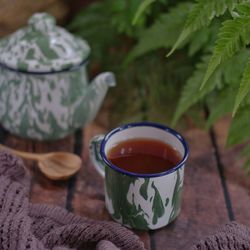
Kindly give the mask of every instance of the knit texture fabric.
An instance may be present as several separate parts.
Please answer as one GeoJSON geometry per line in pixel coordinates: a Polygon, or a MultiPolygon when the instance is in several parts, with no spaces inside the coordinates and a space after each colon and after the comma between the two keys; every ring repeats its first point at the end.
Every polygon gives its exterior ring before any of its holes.
{"type": "Polygon", "coordinates": [[[10,153],[5,151],[0,151],[0,250],[46,250],[50,249],[57,250],[90,249],[105,250],[115,250],[119,249],[130,250],[140,250],[144,249],[144,245],[136,235],[127,229],[117,223],[105,221],[97,221],[75,215],[62,208],[44,205],[33,204],[29,203],[30,177],[21,160],[10,153]]]}
{"type": "Polygon", "coordinates": [[[236,222],[232,222],[225,225],[218,229],[219,230],[212,235],[205,238],[205,239],[200,241],[191,248],[191,250],[242,250],[246,250],[250,249],[250,228],[241,224],[239,224],[236,222]]]}

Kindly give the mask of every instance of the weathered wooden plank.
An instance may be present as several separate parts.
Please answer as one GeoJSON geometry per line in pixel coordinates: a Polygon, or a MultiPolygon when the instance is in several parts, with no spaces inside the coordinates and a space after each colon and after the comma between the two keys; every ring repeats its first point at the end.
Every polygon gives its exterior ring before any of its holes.
{"type": "MultiPolygon", "coordinates": [[[[3,142],[6,146],[11,148],[14,149],[22,151],[31,152],[33,151],[33,144],[31,140],[27,140],[20,138],[20,137],[9,134],[6,130],[5,132],[5,137],[3,142]]],[[[31,170],[33,165],[33,161],[28,161],[24,160],[26,166],[31,170]]]]}
{"type": "Polygon", "coordinates": [[[221,119],[215,124],[214,129],[220,158],[224,172],[224,174],[230,198],[232,205],[232,210],[235,220],[246,225],[250,226],[250,207],[249,209],[250,201],[250,179],[246,172],[242,168],[244,161],[244,159],[240,157],[240,154],[242,149],[242,145],[229,148],[225,147],[227,135],[230,124],[231,119],[228,117],[221,119]]]}
{"type": "Polygon", "coordinates": [[[216,227],[228,221],[228,217],[219,176],[214,155],[214,150],[212,146],[210,138],[206,132],[198,129],[192,129],[183,134],[190,145],[190,157],[185,170],[184,188],[181,213],[177,219],[167,227],[151,232],[151,241],[152,249],[160,250],[161,249],[188,249],[199,239],[214,231],[216,227]]]}
{"type": "Polygon", "coordinates": [[[76,179],[74,198],[72,202],[74,211],[77,213],[96,219],[109,219],[107,212],[106,214],[104,199],[103,184],[103,180],[101,176],[96,172],[92,165],[89,157],[88,144],[90,139],[93,135],[103,133],[105,130],[101,127],[93,123],[84,129],[83,148],[82,155],[83,163],[83,167],[80,172],[76,179]]]}
{"type": "MultiPolygon", "coordinates": [[[[88,146],[90,138],[95,135],[105,133],[106,131],[103,126],[101,126],[96,123],[92,123],[84,129],[83,151],[82,154],[84,165],[76,179],[76,182],[74,196],[72,202],[73,211],[78,214],[91,218],[99,220],[112,220],[106,209],[105,205],[104,188],[103,184],[104,184],[102,177],[97,173],[92,164],[90,160],[89,155],[88,146]]],[[[136,232],[145,244],[146,249],[150,249],[150,241],[149,236],[147,232],[136,232]]]]}
{"type": "MultiPolygon", "coordinates": [[[[64,207],[66,206],[67,192],[67,181],[52,181],[45,177],[39,170],[36,166],[33,169],[32,187],[31,194],[31,201],[35,203],[43,203],[57,205],[64,207]]],[[[33,151],[39,153],[43,153],[56,151],[60,151],[73,152],[74,146],[74,137],[75,136],[71,135],[65,138],[56,141],[48,142],[34,142],[33,147],[33,151]]]]}
{"type": "MultiPolygon", "coordinates": [[[[67,181],[52,181],[47,178],[41,173],[37,167],[36,163],[32,161],[25,161],[25,165],[29,168],[32,177],[31,182],[31,187],[30,196],[31,202],[36,203],[41,203],[57,205],[65,207],[67,194],[67,181]]],[[[33,152],[42,153],[56,151],[73,151],[74,141],[73,135],[67,137],[67,138],[59,140],[52,142],[40,142],[21,138],[8,134],[7,133],[5,140],[5,144],[11,148],[29,152],[33,152]]]]}

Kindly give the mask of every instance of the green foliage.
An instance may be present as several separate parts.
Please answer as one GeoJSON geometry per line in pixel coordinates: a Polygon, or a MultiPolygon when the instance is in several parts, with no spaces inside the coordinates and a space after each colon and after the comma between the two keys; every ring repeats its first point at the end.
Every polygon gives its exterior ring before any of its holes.
{"type": "Polygon", "coordinates": [[[250,157],[249,159],[250,151],[250,144],[249,144],[247,145],[246,145],[242,153],[242,156],[246,157],[248,160],[245,161],[244,167],[248,172],[249,174],[250,172],[250,157]]]}
{"type": "MultiPolygon", "coordinates": [[[[249,118],[250,96],[250,50],[247,45],[250,41],[250,0],[180,0],[176,1],[158,0],[103,0],[91,4],[76,17],[69,26],[70,31],[88,40],[92,49],[92,60],[103,69],[115,71],[119,85],[112,91],[112,99],[116,98],[115,110],[112,114],[112,119],[117,123],[148,119],[160,122],[169,122],[170,115],[173,115],[173,122],[175,125],[184,113],[194,110],[205,105],[209,108],[209,114],[206,126],[209,128],[219,118],[234,111],[235,115],[228,136],[228,145],[240,143],[250,140],[249,118]],[[168,55],[172,54],[178,47],[179,51],[166,60],[165,56],[167,48],[171,50],[168,55]],[[172,107],[177,107],[175,111],[172,107]]],[[[250,166],[250,147],[246,148],[247,161],[250,166]]]]}
{"type": "Polygon", "coordinates": [[[139,19],[150,5],[157,0],[144,0],[140,5],[133,19],[132,24],[135,25],[138,21],[139,19]]]}
{"type": "MultiPolygon", "coordinates": [[[[223,15],[222,25],[219,31],[211,57],[204,73],[204,68],[201,63],[196,69],[193,74],[184,87],[182,93],[173,121],[175,124],[182,114],[192,105],[199,101],[210,103],[212,98],[211,110],[207,123],[207,127],[211,126],[217,119],[227,113],[237,113],[232,122],[229,132],[227,144],[232,145],[248,141],[250,138],[250,129],[248,125],[250,121],[249,110],[250,71],[249,54],[249,49],[245,49],[250,42],[250,4],[248,0],[243,3],[237,3],[237,1],[210,1],[202,0],[197,2],[191,13],[189,14],[184,28],[169,54],[171,54],[191,33],[205,25],[208,25],[213,17],[223,15]],[[237,62],[231,59],[232,64],[227,71],[228,60],[235,57],[236,54],[241,60],[237,62]],[[214,6],[214,11],[213,16],[208,6],[212,6],[215,2],[222,5],[218,9],[214,6]],[[226,75],[238,74],[234,80],[226,75]],[[226,9],[230,11],[231,15],[225,14],[226,9]],[[206,13],[199,17],[203,10],[206,13]],[[242,54],[243,49],[246,54],[242,54]],[[241,68],[237,68],[239,63],[241,68]]],[[[249,154],[247,162],[250,163],[250,157],[249,154]]]]}
{"type": "Polygon", "coordinates": [[[85,39],[90,43],[92,50],[91,56],[98,62],[103,66],[110,64],[107,50],[111,48],[121,44],[123,39],[125,38],[120,35],[126,35],[130,37],[137,36],[145,22],[145,18],[143,15],[140,19],[140,21],[136,27],[133,27],[131,24],[135,14],[142,0],[104,0],[90,4],[87,8],[83,9],[76,15],[67,28],[72,32],[85,39]]]}
{"type": "Polygon", "coordinates": [[[109,11],[106,11],[106,7],[103,2],[96,2],[88,6],[88,8],[81,10],[78,15],[74,18],[67,28],[72,32],[85,39],[91,44],[92,52],[92,56],[98,61],[105,61],[103,53],[112,43],[117,43],[117,36],[114,27],[110,25],[110,15],[109,11]],[[99,32],[104,31],[106,32],[99,32]]]}
{"type": "Polygon", "coordinates": [[[170,9],[168,13],[160,15],[158,19],[151,25],[141,33],[138,39],[137,45],[131,50],[126,60],[127,63],[130,62],[138,57],[143,55],[153,50],[161,48],[168,48],[172,46],[177,38],[183,24],[191,6],[191,4],[187,2],[181,3],[170,9]]]}
{"type": "MultiPolygon", "coordinates": [[[[91,47],[90,69],[93,69],[95,74],[97,70],[105,70],[114,71],[118,82],[117,87],[109,91],[112,101],[116,103],[110,119],[114,126],[121,123],[151,119],[160,122],[170,123],[171,115],[174,111],[172,107],[177,102],[178,90],[192,70],[192,66],[186,55],[179,56],[177,61],[174,56],[166,62],[164,51],[159,50],[152,53],[143,54],[137,59],[124,67],[124,61],[136,40],[141,39],[143,33],[158,21],[154,17],[162,14],[162,12],[169,8],[168,1],[164,0],[158,1],[148,7],[146,12],[142,13],[135,27],[131,25],[134,16],[141,0],[137,2],[137,6],[132,7],[124,0],[104,0],[91,4],[77,15],[68,26],[71,32],[87,40],[91,47]],[[128,27],[121,30],[120,28],[125,22],[128,27]],[[130,12],[129,19],[124,13],[130,12]],[[165,100],[172,104],[170,105],[165,105],[165,100]],[[120,12],[123,8],[123,14],[120,12]],[[110,21],[115,19],[117,21],[110,21]],[[134,34],[129,35],[130,32],[134,34]]],[[[183,3],[181,8],[176,9],[175,16],[169,17],[166,23],[177,20],[177,25],[172,30],[177,34],[173,39],[170,33],[169,37],[172,41],[171,46],[178,35],[177,28],[180,32],[180,28],[184,22],[183,14],[177,11],[188,11],[189,3],[183,3]]],[[[165,29],[159,32],[161,33],[165,32],[165,29]]]]}
{"type": "Polygon", "coordinates": [[[188,41],[188,55],[191,57],[195,56],[196,53],[200,51],[207,52],[209,52],[210,48],[210,44],[212,44],[216,37],[216,35],[220,26],[219,27],[220,23],[216,20],[215,19],[210,27],[204,27],[201,29],[195,32],[193,36],[191,38],[190,36],[189,42],[187,38],[186,41],[188,41]]]}
{"type": "Polygon", "coordinates": [[[102,4],[106,4],[107,9],[106,10],[108,13],[110,9],[109,21],[109,25],[111,24],[118,32],[119,33],[125,34],[131,37],[137,36],[137,32],[144,23],[145,21],[145,16],[141,14],[141,18],[138,18],[138,23],[136,27],[131,25],[135,15],[141,3],[141,0],[126,0],[128,1],[120,0],[107,0],[102,2],[104,3],[102,4]]]}
{"type": "Polygon", "coordinates": [[[233,114],[234,116],[236,112],[239,107],[241,102],[242,102],[249,92],[250,90],[250,61],[248,61],[244,71],[243,76],[241,81],[239,90],[237,95],[236,98],[234,106],[233,114]]]}
{"type": "Polygon", "coordinates": [[[191,33],[201,28],[201,27],[209,25],[212,20],[215,16],[217,17],[222,15],[224,14],[226,10],[232,11],[235,5],[238,1],[236,0],[219,0],[221,1],[215,0],[197,0],[188,16],[187,20],[183,29],[176,42],[171,50],[168,54],[168,56],[172,54],[181,44],[191,33]]]}
{"type": "Polygon", "coordinates": [[[229,132],[229,136],[227,142],[228,145],[232,145],[240,143],[245,142],[250,139],[250,125],[249,127],[250,121],[250,117],[249,113],[250,105],[246,105],[238,111],[235,117],[232,122],[229,132]]]}
{"type": "MultiPolygon", "coordinates": [[[[211,127],[216,120],[221,117],[232,112],[234,103],[233,101],[235,97],[235,93],[238,88],[238,83],[243,71],[242,64],[244,65],[247,62],[250,55],[250,50],[244,49],[237,55],[236,55],[228,61],[222,66],[218,67],[223,72],[221,80],[222,86],[218,90],[213,92],[206,101],[206,102],[209,107],[210,113],[206,125],[207,128],[211,127]]],[[[206,86],[203,88],[207,88],[206,86]]]]}
{"type": "Polygon", "coordinates": [[[210,84],[209,84],[200,91],[199,90],[201,81],[204,75],[205,70],[206,70],[209,58],[208,57],[204,57],[202,61],[203,62],[198,63],[192,75],[187,81],[187,82],[182,91],[182,94],[179,101],[173,120],[172,124],[175,125],[178,120],[181,116],[184,113],[194,104],[201,100],[202,99],[215,88],[220,84],[222,76],[221,70],[218,70],[213,76],[210,80],[210,84]]]}
{"type": "Polygon", "coordinates": [[[205,56],[202,61],[197,64],[196,68],[191,76],[187,81],[185,85],[182,90],[181,96],[173,119],[173,126],[177,122],[180,117],[194,104],[198,102],[209,102],[208,97],[212,99],[211,113],[207,122],[207,127],[210,127],[215,120],[224,115],[228,113],[232,112],[233,106],[233,102],[237,88],[239,79],[241,76],[243,69],[241,65],[247,62],[248,58],[250,55],[250,51],[245,49],[240,53],[228,61],[223,65],[221,65],[211,77],[208,81],[208,84],[206,85],[200,90],[200,86],[208,65],[209,60],[209,56],[205,56]],[[209,94],[213,91],[218,94],[217,99],[214,96],[210,97],[209,94]],[[216,102],[216,105],[213,103],[216,102]]]}
{"type": "Polygon", "coordinates": [[[223,62],[227,59],[233,56],[236,52],[245,47],[249,43],[250,35],[250,15],[248,16],[239,16],[232,20],[228,20],[222,23],[222,27],[218,35],[218,39],[217,39],[215,48],[202,83],[202,87],[203,87],[216,68],[223,62]]]}
{"type": "Polygon", "coordinates": [[[209,104],[210,109],[210,113],[206,123],[206,127],[209,128],[215,123],[218,118],[222,117],[226,114],[229,114],[232,110],[233,106],[233,102],[232,101],[234,97],[235,89],[231,88],[233,87],[227,86],[229,87],[226,87],[216,93],[216,97],[210,98],[212,99],[210,105],[209,104]],[[222,99],[223,101],[223,102],[221,101],[222,99]]]}

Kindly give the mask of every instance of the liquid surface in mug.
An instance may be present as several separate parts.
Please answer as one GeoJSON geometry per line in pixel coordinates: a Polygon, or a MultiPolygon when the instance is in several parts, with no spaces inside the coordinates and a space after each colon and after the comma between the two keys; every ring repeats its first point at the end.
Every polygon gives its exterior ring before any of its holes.
{"type": "Polygon", "coordinates": [[[112,162],[116,166],[127,171],[135,173],[146,174],[158,173],[166,171],[172,168],[180,162],[182,158],[179,152],[175,150],[172,146],[161,141],[152,139],[137,138],[123,141],[119,143],[113,147],[109,150],[107,156],[108,160],[112,162]]]}

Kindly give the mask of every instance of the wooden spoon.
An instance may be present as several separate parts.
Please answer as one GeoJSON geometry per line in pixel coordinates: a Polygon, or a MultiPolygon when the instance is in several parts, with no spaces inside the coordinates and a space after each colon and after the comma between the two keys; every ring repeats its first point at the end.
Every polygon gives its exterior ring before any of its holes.
{"type": "Polygon", "coordinates": [[[25,159],[34,160],[38,161],[38,166],[41,172],[50,179],[55,180],[65,180],[72,176],[73,175],[80,169],[82,162],[81,158],[78,156],[72,153],[64,152],[54,152],[42,154],[38,153],[29,153],[11,149],[1,144],[0,143],[0,148],[8,149],[17,155],[25,159]]]}

